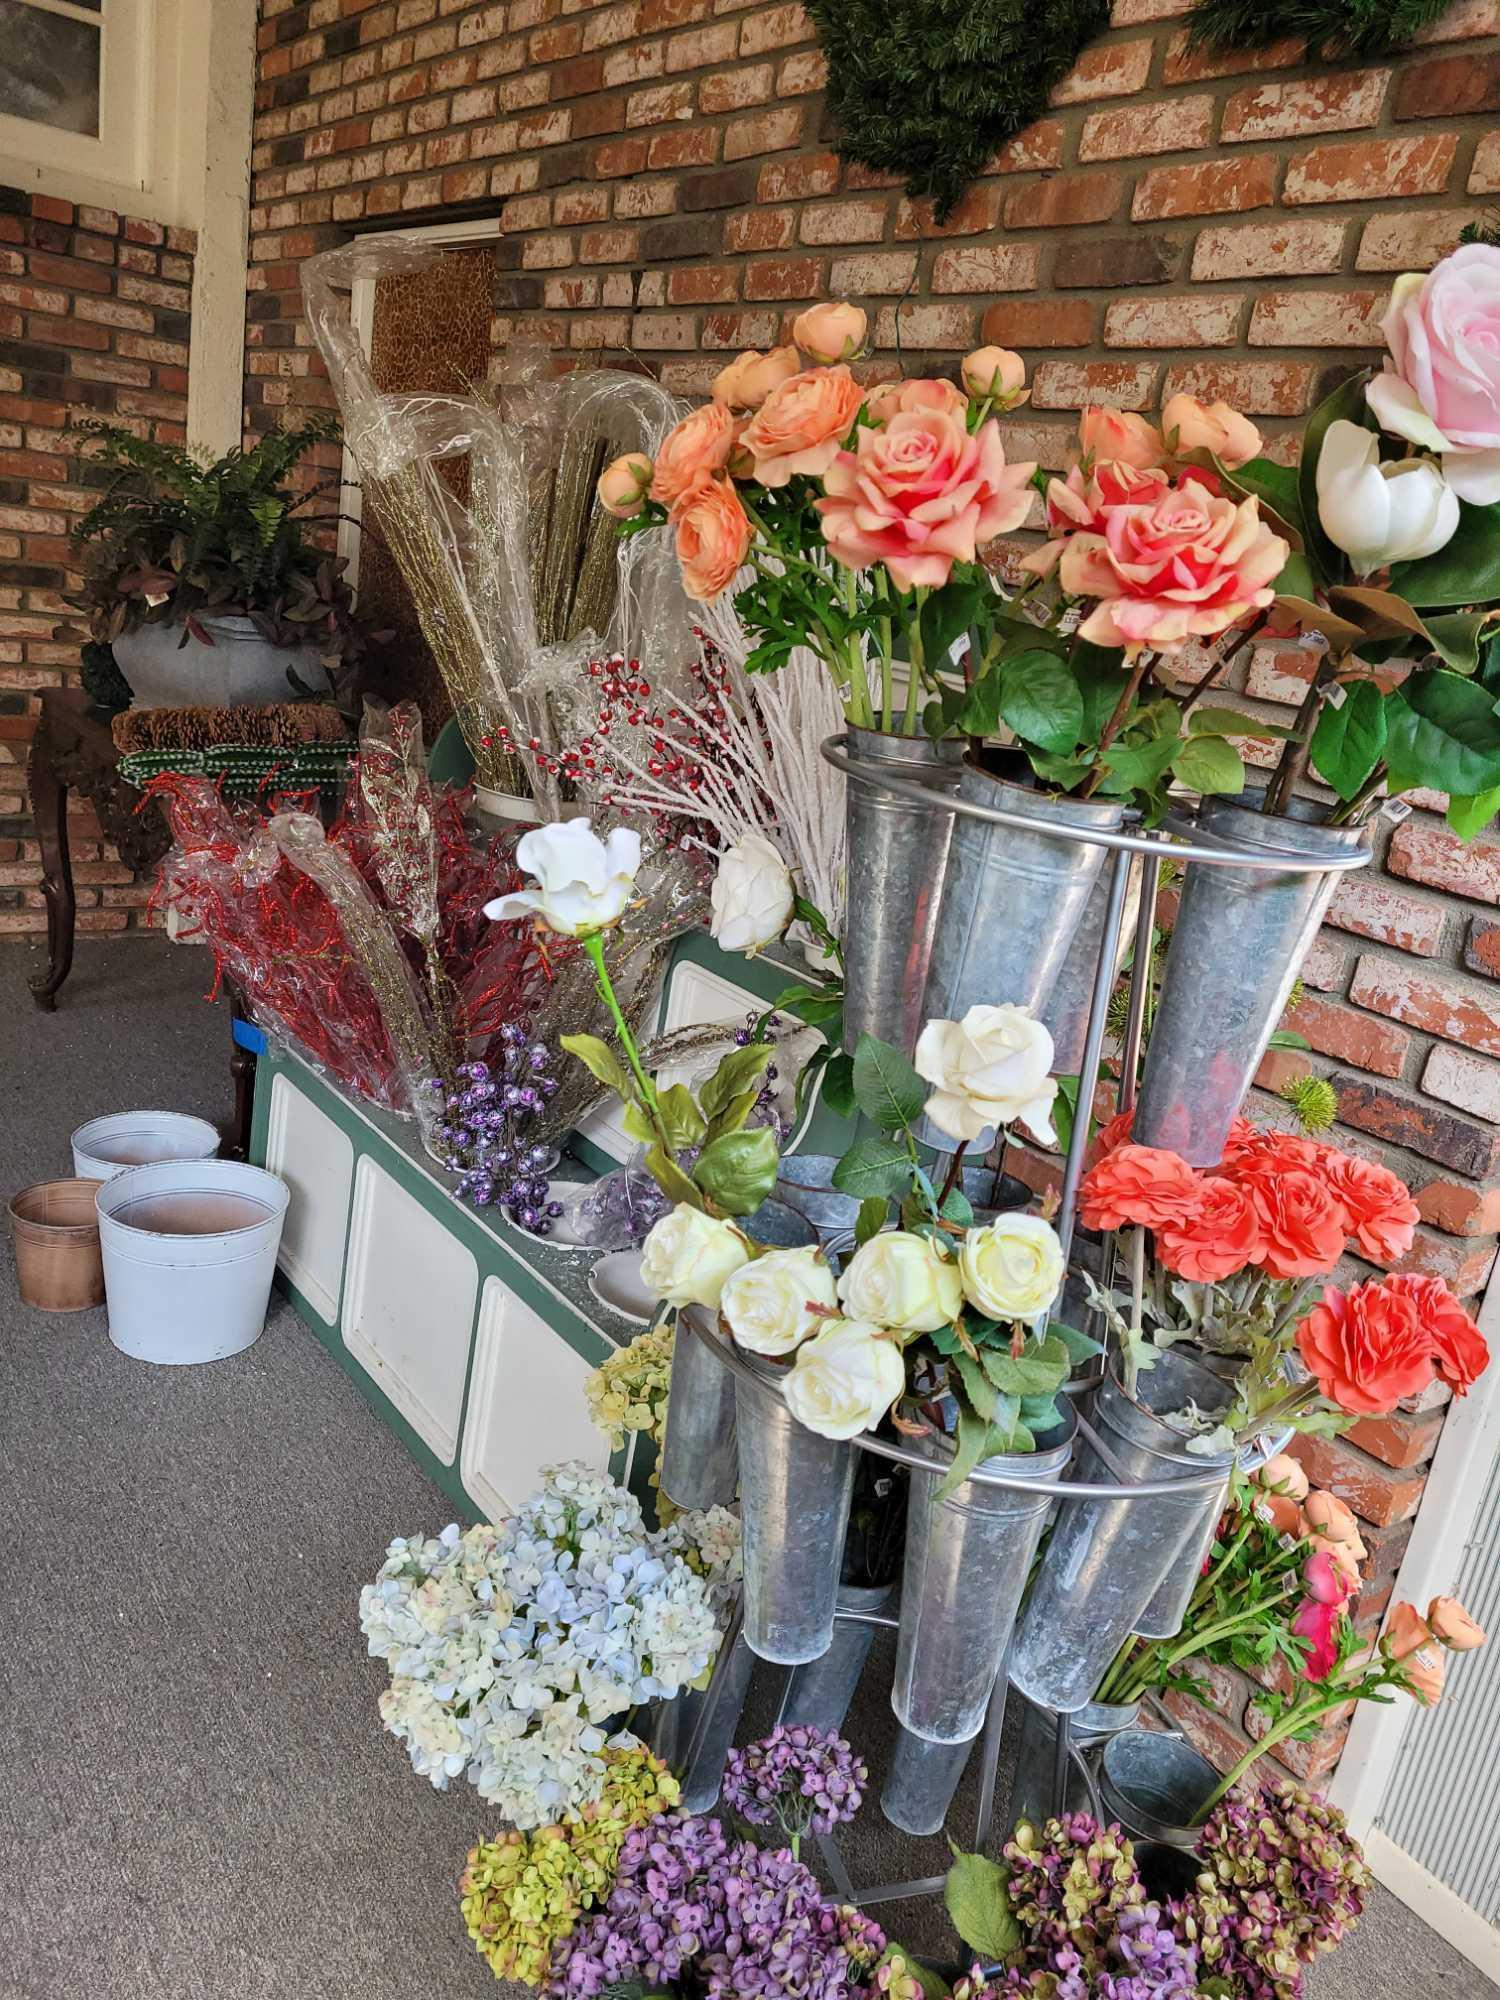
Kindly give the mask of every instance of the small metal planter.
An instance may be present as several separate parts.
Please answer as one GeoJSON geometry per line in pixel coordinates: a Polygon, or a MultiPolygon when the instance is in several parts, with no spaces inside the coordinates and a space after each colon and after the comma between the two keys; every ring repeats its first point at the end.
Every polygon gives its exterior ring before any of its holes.
{"type": "MultiPolygon", "coordinates": [[[[1051,995],[1106,855],[1103,846],[1053,836],[1040,825],[1032,832],[961,816],[956,829],[927,981],[923,1018],[960,1019],[971,1005],[1013,1003],[1041,1010],[1051,995]]],[[[1061,826],[1112,831],[1122,825],[1123,809],[1118,803],[1054,799],[990,771],[971,758],[966,760],[958,796],[978,805],[1023,813],[1061,826]]]]}
{"type": "Polygon", "coordinates": [[[692,1510],[733,1503],[738,1481],[735,1420],[736,1405],[734,1375],[689,1322],[706,1323],[705,1309],[693,1307],[680,1312],[673,1348],[666,1426],[658,1472],[663,1492],[681,1508],[692,1510]]]}
{"type": "MultiPolygon", "coordinates": [[[[1008,1816],[1012,1824],[1023,1819],[1038,1826],[1056,1811],[1095,1811],[1095,1803],[1077,1759],[1068,1760],[1064,1799],[1059,1805],[1054,1799],[1058,1724],[1056,1716],[1027,1702],[1025,1706],[1008,1816]]],[[[1095,1752],[1121,1730],[1133,1728],[1139,1717],[1140,1702],[1112,1704],[1090,1703],[1069,1718],[1069,1743],[1081,1753],[1095,1752]]]]}
{"type": "MultiPolygon", "coordinates": [[[[826,1732],[840,1730],[859,1684],[877,1627],[863,1617],[839,1617],[831,1643],[819,1659],[796,1666],[789,1676],[777,1720],[783,1724],[810,1726],[826,1732]]],[[[840,1584],[835,1604],[838,1613],[878,1614],[886,1611],[896,1591],[895,1583],[870,1587],[840,1584]]]]}
{"type": "Polygon", "coordinates": [[[1193,1823],[1203,1804],[1219,1783],[1219,1772],[1179,1734],[1131,1728],[1116,1735],[1105,1746],[1100,1765],[1100,1793],[1107,1817],[1116,1821],[1136,1841],[1188,1850],[1195,1847],[1201,1830],[1193,1823]]]}
{"type": "MultiPolygon", "coordinates": [[[[1052,1036],[1054,1045],[1053,1072],[1059,1076],[1078,1075],[1082,1060],[1111,886],[1111,870],[1101,867],[1090,891],[1082,915],[1040,1017],[1052,1036]]],[[[1115,957],[1115,974],[1118,978],[1135,935],[1143,872],[1138,859],[1132,868],[1115,957]]]]}
{"type": "MultiPolygon", "coordinates": [[[[830,1185],[833,1171],[838,1164],[838,1156],[798,1154],[781,1160],[774,1205],[794,1209],[810,1223],[823,1243],[850,1236],[858,1219],[859,1197],[847,1195],[830,1185]]],[[[999,1174],[989,1167],[977,1166],[963,1169],[962,1187],[974,1210],[977,1224],[993,1220],[999,1213],[1028,1207],[1034,1192],[1013,1175],[999,1174]]]]}
{"type": "MultiPolygon", "coordinates": [[[[1002,1665],[1051,1498],[971,1477],[945,1499],[937,1499],[951,1445],[930,1472],[912,1470],[892,1707],[903,1727],[932,1743],[967,1743],[982,1729],[995,1679],[1002,1665]]],[[[1068,1463],[1076,1433],[1076,1417],[1068,1406],[1065,1419],[1032,1454],[1001,1454],[984,1460],[976,1471],[1018,1479],[1051,1479],[1068,1463]]]]}
{"type": "Polygon", "coordinates": [[[747,1370],[734,1378],[743,1542],[743,1600],[745,1640],[755,1656],[777,1664],[796,1665],[821,1658],[832,1641],[842,1558],[853,1488],[856,1455],[850,1443],[821,1437],[798,1423],[784,1404],[780,1386],[789,1366],[742,1355],[747,1370]]]}
{"type": "Polygon", "coordinates": [[[954,1743],[936,1743],[899,1726],[891,1762],[881,1795],[881,1809],[885,1819],[902,1831],[915,1836],[931,1835],[941,1831],[974,1746],[974,1738],[954,1743]]]}
{"type": "Polygon", "coordinates": [[[1188,1483],[1182,1496],[1068,1499],[1062,1503],[1018,1630],[1011,1662],[1011,1682],[1033,1703],[1069,1714],[1086,1706],[1126,1637],[1141,1630],[1148,1607],[1177,1603],[1176,1620],[1161,1637],[1177,1630],[1199,1568],[1205,1519],[1217,1518],[1227,1495],[1232,1455],[1207,1458],[1187,1452],[1185,1437],[1155,1413],[1175,1410],[1191,1399],[1207,1412],[1221,1410],[1227,1402],[1227,1385],[1176,1349],[1164,1351],[1130,1398],[1114,1370],[1101,1383],[1091,1418],[1118,1472],[1106,1464],[1087,1437],[1079,1447],[1074,1474],[1088,1482],[1181,1480],[1188,1483]]]}
{"type": "Polygon", "coordinates": [[[931,809],[889,793],[875,779],[851,770],[847,786],[847,906],[854,918],[846,925],[844,1039],[851,1050],[864,1032],[911,1052],[924,1021],[923,996],[955,821],[936,801],[958,793],[961,741],[934,743],[926,737],[904,737],[851,727],[847,731],[848,750],[861,764],[886,768],[891,776],[932,787],[935,802],[931,809]]]}
{"type": "MultiPolygon", "coordinates": [[[[1132,1128],[1136,1142],[1174,1150],[1196,1167],[1220,1161],[1227,1135],[1329,904],[1339,874],[1239,869],[1188,862],[1132,1128]]],[[[1237,799],[1205,799],[1196,822],[1199,837],[1246,851],[1289,850],[1315,861],[1338,858],[1369,845],[1370,830],[1323,825],[1324,808],[1310,801],[1292,800],[1290,816],[1265,816],[1257,810],[1261,793],[1248,791],[1237,799]]]]}

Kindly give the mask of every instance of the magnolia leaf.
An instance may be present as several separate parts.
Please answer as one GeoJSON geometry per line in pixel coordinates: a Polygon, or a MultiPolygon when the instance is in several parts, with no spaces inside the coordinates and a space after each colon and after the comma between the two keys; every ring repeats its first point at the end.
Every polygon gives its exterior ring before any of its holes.
{"type": "Polygon", "coordinates": [[[705,1120],[690,1092],[684,1084],[678,1083],[657,1092],[657,1101],[664,1128],[673,1150],[680,1151],[696,1146],[704,1137],[707,1128],[705,1120]]]}
{"type": "Polygon", "coordinates": [[[864,1199],[874,1195],[889,1197],[898,1195],[908,1182],[911,1170],[910,1158],[904,1146],[887,1137],[871,1137],[856,1141],[839,1160],[831,1175],[832,1185],[838,1190],[864,1199]]]}
{"type": "Polygon", "coordinates": [[[906,1056],[896,1049],[866,1033],[860,1037],[853,1059],[853,1086],[856,1105],[882,1132],[894,1133],[913,1123],[920,1115],[928,1093],[927,1088],[906,1056]]]}
{"type": "Polygon", "coordinates": [[[1314,770],[1346,801],[1353,799],[1368,779],[1384,754],[1387,736],[1386,698],[1373,681],[1363,680],[1345,684],[1343,701],[1337,705],[1325,703],[1313,734],[1310,755],[1314,770]]]}
{"type": "Polygon", "coordinates": [[[1305,426],[1297,473],[1301,517],[1305,530],[1305,550],[1319,576],[1333,581],[1346,573],[1346,560],[1342,552],[1335,548],[1321,529],[1315,476],[1325,434],[1333,421],[1344,420],[1371,430],[1376,428],[1365,399],[1365,387],[1372,371],[1365,369],[1352,374],[1314,409],[1305,426]]]}
{"type": "Polygon", "coordinates": [[[757,1040],[745,1047],[732,1049],[722,1058],[715,1071],[700,1088],[699,1096],[703,1113],[711,1119],[733,1099],[739,1096],[762,1076],[774,1053],[773,1044],[757,1040]]]}
{"type": "Polygon", "coordinates": [[[1424,786],[1464,796],[1478,795],[1500,783],[1500,723],[1493,692],[1474,680],[1441,669],[1412,674],[1388,700],[1388,739],[1386,753],[1393,792],[1424,786]]]}
{"type": "Polygon", "coordinates": [[[693,1168],[692,1179],[726,1215],[750,1215],[766,1200],[775,1184],[779,1153],[777,1136],[773,1128],[762,1126],[754,1130],[724,1134],[703,1150],[693,1168]]]}
{"type": "Polygon", "coordinates": [[[1305,554],[1294,551],[1271,584],[1276,596],[1311,601],[1317,589],[1317,582],[1312,567],[1305,554]]]}
{"type": "Polygon", "coordinates": [[[1277,593],[1275,609],[1291,620],[1299,631],[1315,631],[1325,636],[1340,654],[1356,645],[1363,636],[1362,627],[1302,597],[1277,593]]]}
{"type": "Polygon", "coordinates": [[[841,1049],[830,1056],[823,1074],[822,1102],[839,1117],[851,1117],[856,1109],[854,1094],[852,1057],[841,1049]]]}
{"type": "Polygon", "coordinates": [[[635,1096],[632,1081],[621,1061],[602,1039],[592,1034],[578,1033],[559,1037],[559,1045],[580,1060],[600,1082],[628,1102],[635,1096]]]}
{"type": "Polygon", "coordinates": [[[1454,671],[1468,675],[1477,669],[1480,646],[1486,630],[1497,615],[1493,608],[1481,611],[1437,613],[1424,621],[1434,648],[1454,671]]]}
{"type": "Polygon", "coordinates": [[[1371,637],[1381,639],[1405,635],[1418,639],[1428,646],[1432,644],[1431,637],[1423,621],[1408,603],[1394,593],[1364,586],[1343,586],[1331,588],[1328,593],[1331,608],[1347,617],[1371,637]]]}
{"type": "Polygon", "coordinates": [[[1447,822],[1460,839],[1468,841],[1486,828],[1500,811],[1500,784],[1475,795],[1450,795],[1447,812],[1447,822]]]}
{"type": "Polygon", "coordinates": [[[1285,738],[1292,732],[1234,710],[1205,705],[1190,711],[1187,733],[1239,737],[1257,741],[1271,741],[1285,738]]]}
{"type": "Polygon", "coordinates": [[[863,1246],[884,1228],[889,1213],[889,1197],[881,1195],[866,1196],[861,1202],[855,1225],[855,1237],[857,1246],[863,1246]]]}
{"type": "Polygon", "coordinates": [[[1487,506],[1474,506],[1460,502],[1458,529],[1444,548],[1424,558],[1391,566],[1391,591],[1419,607],[1451,607],[1485,605],[1500,598],[1500,502],[1487,506]]]}
{"type": "Polygon", "coordinates": [[[1253,496],[1259,501],[1261,518],[1286,540],[1294,554],[1303,550],[1305,537],[1297,471],[1266,457],[1256,457],[1231,470],[1215,459],[1209,460],[1227,492],[1238,498],[1253,496]]]}

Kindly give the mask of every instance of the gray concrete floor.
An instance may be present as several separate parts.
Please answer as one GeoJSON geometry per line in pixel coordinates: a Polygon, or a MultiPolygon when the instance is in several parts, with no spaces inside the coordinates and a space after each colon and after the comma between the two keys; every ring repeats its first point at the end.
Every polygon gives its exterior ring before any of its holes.
{"type": "MultiPolygon", "coordinates": [[[[16,1301],[7,1240],[0,1280],[0,1517],[7,1545],[7,1624],[0,1669],[0,2000],[456,2000],[501,1992],[465,1940],[453,1888],[466,1849],[489,1818],[467,1784],[441,1796],[415,1778],[374,1712],[385,1669],[364,1657],[355,1604],[391,1533],[440,1527],[448,1511],[336,1365],[283,1306],[248,1353],[201,1369],[149,1369],[115,1352],[101,1312],[44,1317],[16,1301]]],[[[0,1151],[6,1191],[68,1171],[68,1132],[86,1116],[142,1104],[225,1117],[229,1111],[226,1014],[201,1002],[210,974],[205,954],[152,940],[84,942],[55,1016],[36,1013],[23,984],[38,955],[16,947],[0,953],[0,1151]]],[[[1308,1978],[1311,2000],[1409,2000],[1414,1992],[1483,2000],[1497,1990],[1402,1904],[1379,1889],[1352,1940],[1308,1978]]],[[[942,1842],[903,1843],[870,1806],[847,1849],[856,1882],[942,1868],[942,1842]]],[[[849,1729],[879,1771],[890,1720],[876,1655],[849,1729]]],[[[939,1910],[906,1904],[883,1913],[893,1933],[936,1955],[955,1950],[939,1910]]],[[[770,1711],[776,1688],[757,1687],[747,1729],[770,1711]]]]}

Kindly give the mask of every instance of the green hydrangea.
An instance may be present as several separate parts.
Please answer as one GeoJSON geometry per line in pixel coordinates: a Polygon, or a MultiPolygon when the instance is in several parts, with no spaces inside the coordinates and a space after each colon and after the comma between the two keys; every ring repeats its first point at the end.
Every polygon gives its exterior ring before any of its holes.
{"type": "Polygon", "coordinates": [[[538,1987],[544,1984],[556,1942],[569,1935],[583,1914],[608,1895],[626,1836],[637,1826],[680,1803],[680,1786],[665,1765],[643,1748],[605,1750],[606,1773],[600,1797],[560,1823],[527,1833],[511,1830],[472,1848],[459,1884],[462,1911],[468,1934],[497,1977],[538,1987]]]}
{"type": "Polygon", "coordinates": [[[674,1331],[668,1323],[644,1331],[589,1374],[584,1387],[590,1418],[609,1435],[614,1450],[623,1448],[627,1432],[642,1432],[660,1444],[665,1431],[674,1331]]]}

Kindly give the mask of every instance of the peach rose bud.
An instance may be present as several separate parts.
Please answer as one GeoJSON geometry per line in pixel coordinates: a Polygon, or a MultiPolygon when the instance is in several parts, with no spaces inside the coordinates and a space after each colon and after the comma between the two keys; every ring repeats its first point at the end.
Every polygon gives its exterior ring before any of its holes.
{"type": "Polygon", "coordinates": [[[1394,1607],[1384,1635],[1385,1646],[1392,1660],[1402,1665],[1411,1694],[1426,1705],[1434,1705],[1442,1694],[1446,1667],[1446,1657],[1429,1626],[1408,1603],[1400,1602],[1394,1607]]]}
{"type": "Polygon", "coordinates": [[[986,346],[966,356],[961,367],[961,378],[968,393],[978,399],[989,399],[1003,408],[1013,407],[1023,399],[1026,385],[1025,362],[1018,353],[996,346],[986,346]]]}
{"type": "Polygon", "coordinates": [[[1390,1658],[1400,1661],[1431,1642],[1434,1636],[1426,1621],[1421,1618],[1412,1605],[1404,1601],[1398,1601],[1392,1609],[1383,1637],[1390,1658]]]}
{"type": "Polygon", "coordinates": [[[1299,1503],[1308,1496],[1309,1482],[1301,1463],[1286,1453],[1280,1453],[1268,1460],[1256,1476],[1257,1483],[1268,1492],[1284,1495],[1299,1503]]]}
{"type": "Polygon", "coordinates": [[[800,371],[800,361],[795,348],[791,345],[776,348],[765,354],[752,350],[745,351],[716,377],[713,387],[713,399],[736,409],[754,410],[759,408],[774,389],[800,371]]]}
{"type": "Polygon", "coordinates": [[[793,325],[793,338],[797,347],[815,362],[830,365],[854,358],[864,345],[868,318],[862,309],[846,302],[820,304],[806,310],[798,316],[793,325]]]}
{"type": "Polygon", "coordinates": [[[1449,1597],[1435,1597],[1428,1607],[1427,1622],[1436,1638],[1451,1650],[1460,1652],[1475,1649],[1485,1643],[1486,1634],[1469,1616],[1456,1599],[1449,1597]]]}
{"type": "Polygon", "coordinates": [[[1159,431],[1139,415],[1103,406],[1091,406],[1084,409],[1079,419],[1079,437],[1084,451],[1094,462],[1117,461],[1142,469],[1160,466],[1166,457],[1165,444],[1159,431]]]}
{"type": "Polygon", "coordinates": [[[650,458],[639,452],[622,455],[607,466],[599,478],[596,489],[599,504],[611,515],[619,519],[630,519],[639,514],[645,504],[653,476],[653,466],[650,458]]]}
{"type": "Polygon", "coordinates": [[[1318,1490],[1309,1493],[1303,1504],[1304,1516],[1314,1531],[1332,1541],[1344,1542],[1356,1547],[1361,1556],[1365,1552],[1356,1517],[1345,1503],[1329,1492],[1318,1490]]]}
{"type": "Polygon", "coordinates": [[[1267,1491],[1258,1495],[1253,1503],[1253,1512],[1256,1518],[1268,1526],[1278,1535],[1297,1535],[1300,1527],[1300,1511],[1295,1500],[1284,1494],[1267,1491]]]}
{"type": "Polygon", "coordinates": [[[1171,397],[1162,409],[1162,428],[1168,442],[1178,456],[1201,448],[1211,453],[1226,469],[1233,470],[1259,455],[1263,443],[1259,431],[1248,419],[1221,400],[1208,405],[1189,395],[1181,394],[1171,397]]]}

